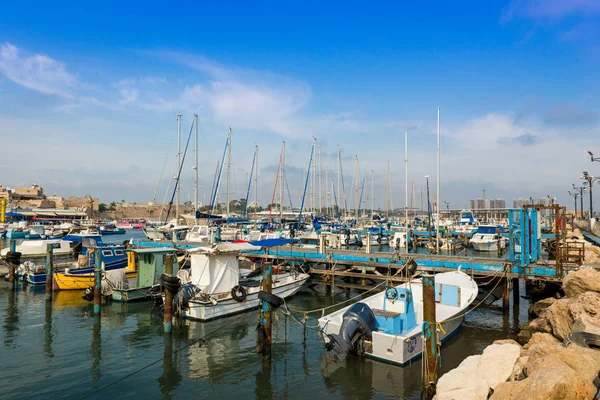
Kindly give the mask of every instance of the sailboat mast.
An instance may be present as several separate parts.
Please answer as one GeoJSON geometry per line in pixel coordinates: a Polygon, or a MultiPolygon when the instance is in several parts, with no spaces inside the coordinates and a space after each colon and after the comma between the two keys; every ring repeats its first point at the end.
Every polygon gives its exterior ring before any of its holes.
{"type": "Polygon", "coordinates": [[[355,190],[356,217],[356,221],[358,222],[359,214],[359,194],[358,196],[359,190],[359,164],[358,157],[356,154],[355,161],[356,159],[355,173],[356,177],[355,182],[356,187],[355,190]]]}
{"type": "Polygon", "coordinates": [[[326,215],[329,215],[329,192],[327,186],[328,188],[328,166],[326,166],[325,169],[325,203],[326,215]]]}
{"type": "Polygon", "coordinates": [[[387,168],[386,187],[386,218],[389,218],[389,193],[390,173],[390,163],[388,159],[387,164],[387,168]]]}
{"type": "Polygon", "coordinates": [[[408,134],[409,133],[405,132],[405,226],[406,234],[405,247],[407,254],[408,252],[408,220],[409,222],[408,213],[408,134]]]}
{"type": "Polygon", "coordinates": [[[281,166],[281,171],[280,192],[280,223],[282,223],[283,219],[284,196],[284,192],[285,172],[285,154],[286,144],[284,140],[283,142],[281,166]]]}
{"type": "Polygon", "coordinates": [[[227,213],[226,217],[228,218],[230,215],[230,200],[231,178],[231,137],[232,135],[231,128],[229,128],[228,136],[229,142],[228,151],[227,172],[227,213]]]}
{"type": "Polygon", "coordinates": [[[436,253],[439,253],[439,234],[440,212],[440,109],[438,106],[438,111],[437,115],[438,119],[437,130],[437,172],[436,205],[436,253]]]}
{"type": "Polygon", "coordinates": [[[372,183],[371,192],[371,219],[373,219],[374,215],[374,170],[372,170],[371,179],[372,183]]]}
{"type": "Polygon", "coordinates": [[[319,204],[319,209],[321,215],[323,213],[323,209],[322,184],[322,154],[321,147],[319,147],[319,161],[318,159],[319,165],[318,174],[319,204]]]}
{"type": "Polygon", "coordinates": [[[259,157],[259,152],[258,145],[255,145],[256,158],[255,171],[255,213],[258,212],[258,175],[259,167],[258,169],[259,157]]]}
{"type": "Polygon", "coordinates": [[[175,178],[176,180],[176,220],[179,221],[180,209],[179,210],[180,204],[180,188],[179,175],[181,167],[181,118],[182,114],[178,112],[177,117],[178,141],[177,164],[177,174],[175,178]]]}
{"type": "Polygon", "coordinates": [[[198,114],[194,113],[195,137],[195,147],[194,152],[195,158],[194,171],[195,175],[194,180],[194,194],[195,198],[194,209],[194,220],[196,224],[198,216],[198,202],[199,198],[198,187],[198,114]]]}
{"type": "Polygon", "coordinates": [[[340,166],[340,152],[339,145],[337,145],[338,162],[337,165],[337,197],[336,202],[338,214],[341,216],[340,199],[341,199],[340,194],[341,187],[340,182],[340,173],[341,175],[340,166]]]}

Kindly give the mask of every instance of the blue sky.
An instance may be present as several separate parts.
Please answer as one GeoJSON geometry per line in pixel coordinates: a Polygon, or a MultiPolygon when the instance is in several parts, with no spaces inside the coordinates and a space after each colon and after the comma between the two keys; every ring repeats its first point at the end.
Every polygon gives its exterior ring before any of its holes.
{"type": "MultiPolygon", "coordinates": [[[[419,4],[412,2],[305,2],[293,6],[272,2],[183,2],[175,6],[162,3],[105,2],[101,5],[36,2],[28,3],[28,13],[19,5],[1,6],[0,25],[0,184],[12,187],[38,182],[50,193],[83,195],[90,193],[104,201],[121,200],[144,202],[152,200],[166,155],[165,177],[172,175],[177,111],[183,112],[183,132],[188,133],[194,111],[201,119],[201,202],[212,185],[215,164],[220,157],[229,125],[233,128],[234,197],[243,197],[255,143],[260,147],[259,201],[269,202],[282,140],[286,140],[289,183],[295,206],[314,135],[323,151],[323,165],[335,170],[335,145],[341,146],[349,193],[355,153],[359,156],[361,178],[375,172],[375,207],[384,205],[386,160],[391,160],[393,206],[403,206],[404,191],[403,132],[409,131],[409,174],[418,194],[426,174],[435,177],[436,109],[442,109],[442,198],[459,209],[486,188],[488,198],[556,195],[562,203],[573,204],[565,193],[584,169],[600,176],[599,164],[590,164],[586,150],[600,152],[598,119],[600,42],[600,2],[592,0],[505,1],[419,4]]],[[[183,197],[187,200],[193,191],[191,163],[184,168],[183,197]]],[[[164,177],[155,198],[162,200],[168,183],[164,177]]],[[[370,181],[362,199],[369,201],[370,181]]]]}

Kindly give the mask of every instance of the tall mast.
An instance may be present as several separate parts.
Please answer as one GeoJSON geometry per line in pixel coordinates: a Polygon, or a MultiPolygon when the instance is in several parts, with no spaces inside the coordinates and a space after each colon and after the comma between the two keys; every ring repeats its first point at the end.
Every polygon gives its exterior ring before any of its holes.
{"type": "Polygon", "coordinates": [[[182,114],[178,112],[177,117],[178,139],[177,165],[177,174],[175,178],[176,180],[176,188],[177,186],[176,195],[176,219],[178,224],[180,213],[179,207],[180,205],[180,182],[179,182],[181,166],[181,118],[182,114]]]}
{"type": "Polygon", "coordinates": [[[437,171],[436,206],[436,253],[439,253],[439,234],[440,212],[440,109],[438,106],[438,110],[437,139],[437,171]]]}
{"type": "Polygon", "coordinates": [[[406,232],[405,249],[408,254],[408,134],[409,133],[405,132],[405,228],[406,232]]]}
{"type": "Polygon", "coordinates": [[[372,170],[371,178],[372,183],[371,197],[371,219],[373,219],[374,215],[374,170],[372,170]]]}
{"type": "Polygon", "coordinates": [[[231,140],[232,132],[230,127],[229,129],[228,136],[229,142],[228,151],[227,172],[227,219],[230,215],[230,200],[231,178],[231,140]]]}
{"type": "Polygon", "coordinates": [[[319,204],[320,214],[324,213],[323,212],[323,204],[322,199],[323,201],[322,192],[322,154],[321,147],[319,147],[319,159],[318,161],[319,165],[318,174],[319,204]]]}
{"type": "Polygon", "coordinates": [[[356,189],[355,187],[356,215],[356,220],[358,223],[359,213],[359,195],[358,197],[359,189],[359,164],[358,157],[356,154],[355,161],[356,159],[355,173],[356,177],[355,181],[356,189]]]}
{"type": "Polygon", "coordinates": [[[340,202],[341,196],[340,198],[341,191],[340,193],[341,187],[340,182],[340,178],[341,170],[340,172],[341,167],[340,162],[340,149],[338,144],[337,146],[338,161],[337,166],[337,197],[336,202],[338,214],[341,216],[341,212],[340,202]]]}
{"type": "Polygon", "coordinates": [[[386,187],[386,218],[389,218],[389,196],[390,172],[390,163],[388,159],[387,164],[387,168],[386,187]]]}
{"type": "Polygon", "coordinates": [[[328,181],[328,166],[326,166],[325,169],[325,203],[326,215],[329,215],[329,200],[328,181]]]}
{"type": "Polygon", "coordinates": [[[255,214],[258,210],[258,175],[259,167],[258,169],[259,157],[259,151],[257,143],[255,146],[256,157],[255,172],[255,214]]]}
{"type": "Polygon", "coordinates": [[[285,175],[285,171],[284,167],[285,163],[285,152],[286,144],[284,140],[283,142],[281,166],[281,175],[280,180],[281,178],[280,187],[280,224],[283,220],[283,216],[284,198],[284,191],[285,175]]]}
{"type": "Polygon", "coordinates": [[[199,193],[198,192],[198,114],[194,113],[195,137],[195,147],[194,151],[195,157],[194,171],[195,175],[194,180],[194,194],[195,198],[194,209],[195,214],[194,215],[194,219],[195,223],[197,222],[199,193]]]}

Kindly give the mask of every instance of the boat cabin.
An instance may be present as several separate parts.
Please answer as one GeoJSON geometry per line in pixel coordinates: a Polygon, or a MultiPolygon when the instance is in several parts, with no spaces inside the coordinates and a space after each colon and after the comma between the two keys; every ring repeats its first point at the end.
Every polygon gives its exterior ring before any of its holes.
{"type": "Polygon", "coordinates": [[[133,269],[138,271],[135,288],[150,287],[158,283],[162,274],[165,273],[166,267],[167,255],[173,254],[173,275],[176,275],[179,269],[178,261],[173,248],[145,248],[141,249],[136,249],[128,250],[128,269],[133,269]]]}
{"type": "Polygon", "coordinates": [[[378,330],[387,334],[398,335],[405,333],[415,328],[417,324],[414,303],[411,289],[399,287],[393,287],[386,290],[383,301],[383,306],[381,310],[373,309],[377,324],[378,330]]]}

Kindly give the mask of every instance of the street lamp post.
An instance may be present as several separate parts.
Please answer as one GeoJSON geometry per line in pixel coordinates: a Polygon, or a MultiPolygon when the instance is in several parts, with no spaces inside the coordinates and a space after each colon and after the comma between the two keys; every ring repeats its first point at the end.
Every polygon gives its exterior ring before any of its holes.
{"type": "Polygon", "coordinates": [[[580,208],[581,216],[583,219],[583,193],[586,189],[586,187],[584,186],[576,187],[573,183],[572,185],[573,189],[578,191],[579,192],[580,204],[580,208]]]}
{"type": "Polygon", "coordinates": [[[593,216],[593,194],[592,196],[593,182],[599,180],[600,180],[600,177],[596,177],[589,175],[587,171],[583,171],[583,176],[579,177],[584,181],[584,186],[587,182],[587,186],[589,187],[590,194],[589,198],[590,204],[590,218],[594,217],[593,216]]]}
{"type": "Polygon", "coordinates": [[[577,216],[577,199],[580,194],[579,192],[574,192],[568,191],[568,193],[569,195],[574,197],[574,201],[575,213],[574,211],[575,219],[577,216]]]}

